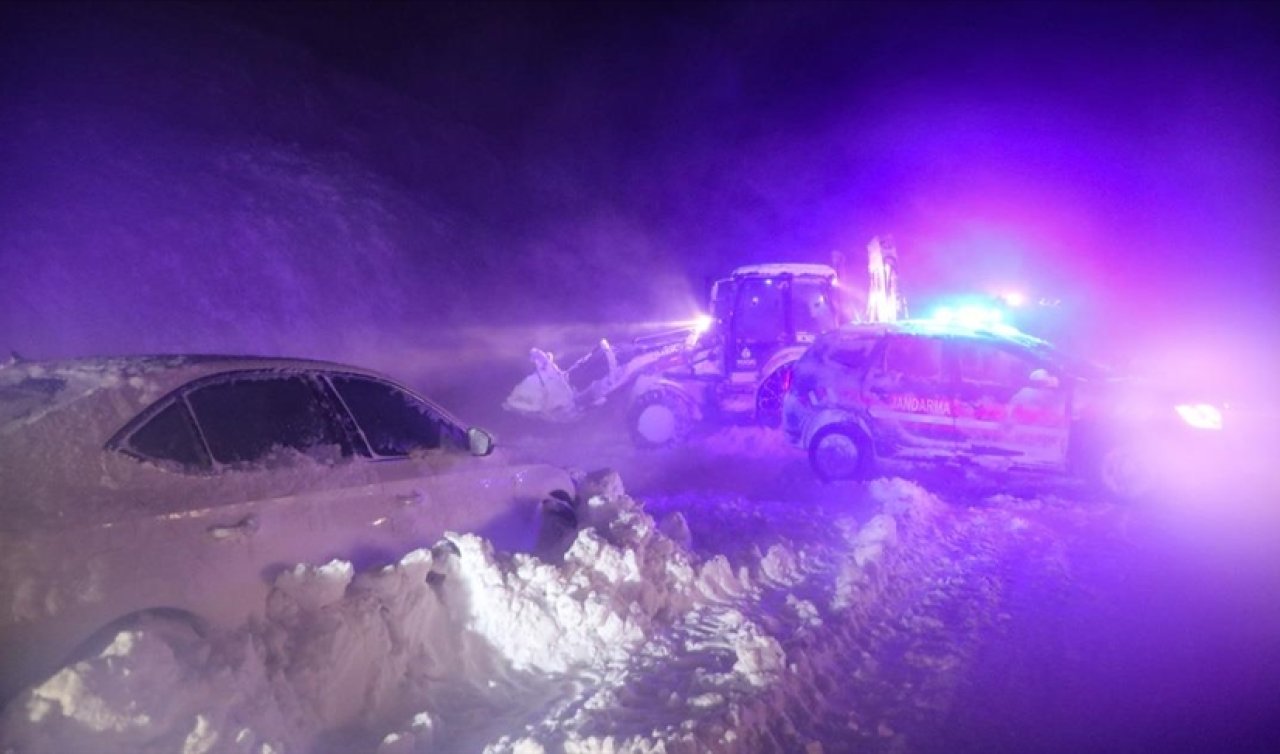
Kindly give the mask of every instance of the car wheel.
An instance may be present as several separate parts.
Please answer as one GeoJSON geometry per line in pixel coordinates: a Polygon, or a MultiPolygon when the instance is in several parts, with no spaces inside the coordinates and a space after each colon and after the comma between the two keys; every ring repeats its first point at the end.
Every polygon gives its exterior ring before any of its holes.
{"type": "Polygon", "coordinates": [[[864,479],[871,473],[874,463],[871,444],[865,433],[856,426],[848,424],[834,424],[823,428],[816,433],[809,445],[809,459],[815,474],[825,482],[864,479]]]}
{"type": "Polygon", "coordinates": [[[204,621],[183,610],[158,608],[128,615],[100,628],[78,645],[64,661],[68,664],[97,657],[112,644],[120,633],[127,631],[142,631],[155,634],[176,650],[200,642],[207,636],[208,628],[204,621]]]}
{"type": "Polygon", "coordinates": [[[758,423],[769,428],[776,428],[781,425],[782,419],[784,398],[791,385],[793,374],[793,364],[787,364],[774,371],[766,378],[757,391],[756,416],[758,423]]]}
{"type": "Polygon", "coordinates": [[[562,490],[553,490],[542,502],[538,539],[534,551],[541,559],[551,562],[561,562],[565,553],[576,538],[579,528],[579,521],[574,500],[570,494],[562,490]]]}
{"type": "Polygon", "coordinates": [[[1147,460],[1136,446],[1127,444],[1114,446],[1102,453],[1098,459],[1094,474],[1096,484],[1110,497],[1124,501],[1131,501],[1141,499],[1152,492],[1154,485],[1154,475],[1147,460]]]}
{"type": "Polygon", "coordinates": [[[633,402],[628,415],[628,422],[633,441],[638,447],[651,449],[669,447],[683,443],[691,432],[693,423],[693,410],[688,400],[674,391],[667,389],[656,389],[642,394],[633,402]]]}

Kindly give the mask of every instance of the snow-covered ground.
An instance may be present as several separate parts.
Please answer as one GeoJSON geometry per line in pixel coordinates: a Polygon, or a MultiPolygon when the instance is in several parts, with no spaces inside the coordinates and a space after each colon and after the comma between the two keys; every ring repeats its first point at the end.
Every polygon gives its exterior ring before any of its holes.
{"type": "MultiPolygon", "coordinates": [[[[1148,634],[1133,603],[1168,592],[1099,588],[1131,564],[1156,562],[1168,551],[1133,558],[1131,544],[1168,519],[1063,493],[1027,494],[886,478],[864,485],[822,486],[812,481],[801,457],[758,429],[730,428],[677,451],[635,456],[619,441],[526,441],[525,452],[622,468],[582,475],[581,533],[559,563],[502,554],[474,535],[456,535],[457,553],[416,551],[380,571],[358,572],[344,562],[298,566],[278,579],[263,620],[206,636],[157,621],[120,633],[98,654],[70,666],[12,702],[4,714],[0,750],[8,752],[254,752],[513,752],[783,752],[1121,749],[1148,739],[1138,734],[1167,717],[1133,718],[1120,694],[1115,719],[1080,720],[1092,703],[1060,707],[1077,689],[1097,694],[1119,652],[1147,646],[1155,655],[1129,679],[1158,709],[1175,710],[1167,684],[1217,677],[1160,665],[1164,649],[1210,646],[1148,634]]],[[[1223,634],[1215,658],[1233,661],[1257,646],[1235,688],[1219,689],[1219,700],[1242,700],[1223,711],[1244,736],[1280,675],[1271,672],[1280,650],[1255,634],[1280,624],[1275,609],[1263,607],[1252,630],[1223,634]]],[[[1170,566],[1189,595],[1217,594],[1234,580],[1186,561],[1170,566]]],[[[1218,602],[1221,612],[1262,604],[1251,597],[1218,602]]]]}

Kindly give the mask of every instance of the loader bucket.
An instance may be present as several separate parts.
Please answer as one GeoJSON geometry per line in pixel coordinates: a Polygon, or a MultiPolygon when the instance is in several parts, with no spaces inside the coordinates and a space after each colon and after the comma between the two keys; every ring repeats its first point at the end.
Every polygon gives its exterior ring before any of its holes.
{"type": "Polygon", "coordinates": [[[579,417],[575,393],[569,382],[567,374],[556,365],[553,354],[534,348],[529,355],[536,370],[516,385],[503,403],[503,409],[522,415],[555,422],[571,421],[579,417]]]}

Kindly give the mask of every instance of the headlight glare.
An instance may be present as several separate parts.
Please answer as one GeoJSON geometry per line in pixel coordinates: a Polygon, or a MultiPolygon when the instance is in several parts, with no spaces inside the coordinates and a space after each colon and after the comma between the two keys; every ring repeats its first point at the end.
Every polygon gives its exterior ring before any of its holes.
{"type": "Polygon", "coordinates": [[[1219,409],[1213,405],[1200,403],[1202,404],[1181,404],[1174,407],[1179,415],[1187,424],[1196,429],[1219,430],[1223,429],[1223,422],[1222,415],[1219,409]]]}

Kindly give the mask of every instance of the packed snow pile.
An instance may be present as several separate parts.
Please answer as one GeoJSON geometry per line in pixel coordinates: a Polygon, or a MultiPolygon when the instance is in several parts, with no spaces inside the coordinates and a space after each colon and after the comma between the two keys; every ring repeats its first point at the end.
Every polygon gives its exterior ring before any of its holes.
{"type": "MultiPolygon", "coordinates": [[[[861,526],[837,511],[811,511],[825,538],[777,539],[763,549],[714,551],[728,541],[698,542],[683,514],[673,511],[659,519],[626,494],[616,473],[588,476],[578,503],[581,531],[559,562],[503,553],[475,535],[452,536],[448,545],[407,553],[397,564],[363,573],[340,561],[291,569],[278,576],[263,619],[229,632],[205,632],[158,617],[110,637],[101,651],[64,669],[7,706],[0,750],[20,752],[242,752],[256,754],[295,752],[596,752],[804,750],[818,744],[816,722],[828,707],[850,701],[835,688],[860,656],[857,646],[879,601],[907,571],[937,566],[938,553],[930,546],[945,515],[928,492],[901,479],[876,482],[868,487],[880,510],[861,526]]],[[[725,516],[741,514],[728,502],[725,516]]]]}

